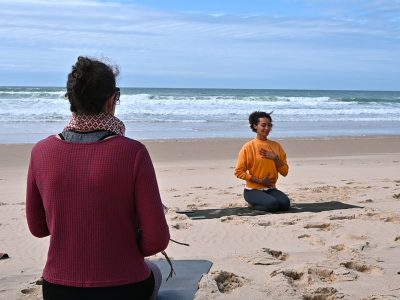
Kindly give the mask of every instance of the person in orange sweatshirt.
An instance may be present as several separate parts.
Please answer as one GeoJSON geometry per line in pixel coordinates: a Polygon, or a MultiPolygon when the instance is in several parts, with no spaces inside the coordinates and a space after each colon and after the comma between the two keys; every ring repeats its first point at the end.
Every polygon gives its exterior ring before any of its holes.
{"type": "Polygon", "coordinates": [[[289,210],[290,206],[290,201],[287,195],[276,188],[276,184],[279,174],[285,177],[288,173],[289,168],[287,163],[286,154],[284,150],[280,144],[267,138],[273,126],[270,113],[255,111],[249,115],[249,121],[251,130],[257,133],[256,138],[244,144],[239,153],[234,175],[238,178],[246,181],[244,192],[244,198],[254,209],[273,212],[289,210]]]}

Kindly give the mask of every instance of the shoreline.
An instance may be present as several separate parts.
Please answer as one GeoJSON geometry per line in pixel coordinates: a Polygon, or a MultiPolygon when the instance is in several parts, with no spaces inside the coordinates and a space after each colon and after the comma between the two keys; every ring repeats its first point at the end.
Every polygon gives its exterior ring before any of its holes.
{"type": "MultiPolygon", "coordinates": [[[[123,120],[126,127],[126,136],[133,139],[145,141],[162,140],[167,140],[228,139],[245,139],[253,137],[253,133],[249,129],[245,122],[233,122],[229,123],[219,122],[196,122],[192,123],[188,122],[156,122],[150,127],[147,122],[140,123],[138,122],[134,123],[123,120]]],[[[396,121],[374,121],[369,122],[365,121],[342,121],[338,124],[333,121],[310,122],[304,121],[276,122],[277,129],[272,132],[271,137],[277,139],[293,139],[291,138],[309,139],[353,137],[396,136],[400,136],[400,120],[396,121]]],[[[27,144],[34,143],[53,134],[60,132],[65,127],[67,120],[66,121],[50,122],[17,122],[3,123],[0,133],[0,144],[27,144]]]]}
{"type": "MultiPolygon", "coordinates": [[[[400,135],[386,136],[379,135],[377,136],[348,136],[326,137],[311,138],[307,137],[289,138],[272,138],[270,139],[281,143],[289,158],[307,157],[311,155],[318,157],[355,155],[381,153],[387,154],[400,152],[400,135]],[[340,143],[340,147],[336,146],[340,143]]],[[[138,140],[148,148],[153,160],[157,161],[190,159],[210,159],[210,155],[214,154],[216,159],[229,159],[236,158],[243,144],[251,140],[253,138],[190,138],[186,139],[160,139],[138,140]],[[183,147],[185,147],[184,151],[178,152],[183,147]],[[163,145],[162,149],[159,149],[158,145],[163,145]]],[[[29,152],[35,143],[23,144],[24,143],[4,144],[0,144],[0,155],[12,158],[13,154],[20,155],[14,151],[29,152]],[[11,148],[15,148],[8,152],[11,148]]],[[[6,159],[7,163],[11,163],[10,159],[6,159]]],[[[3,158],[0,162],[4,162],[3,158]]]]}
{"type": "MultiPolygon", "coordinates": [[[[280,143],[287,154],[289,160],[292,158],[307,157],[311,155],[318,157],[334,156],[339,155],[339,156],[381,153],[396,153],[400,152],[400,136],[373,136],[369,137],[359,136],[357,137],[335,137],[313,138],[295,138],[271,139],[280,143]],[[340,143],[340,147],[336,146],[340,143]]],[[[158,140],[145,140],[141,141],[149,150],[151,154],[154,154],[156,160],[159,159],[166,160],[166,154],[157,149],[157,145],[163,143],[171,153],[169,155],[172,160],[185,158],[177,152],[183,144],[186,149],[196,153],[199,156],[184,156],[191,159],[209,159],[210,153],[215,155],[215,159],[229,159],[236,158],[243,144],[251,140],[253,138],[210,138],[208,139],[188,139],[158,140]],[[222,153],[216,149],[220,150],[222,148],[225,152],[222,153]]]]}

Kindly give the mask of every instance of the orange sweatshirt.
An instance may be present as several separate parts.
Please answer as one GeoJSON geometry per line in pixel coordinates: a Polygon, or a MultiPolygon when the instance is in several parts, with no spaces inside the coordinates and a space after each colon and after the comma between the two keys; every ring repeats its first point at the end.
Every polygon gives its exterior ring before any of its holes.
{"type": "Polygon", "coordinates": [[[288,173],[288,169],[289,169],[286,158],[286,154],[281,145],[277,142],[269,140],[264,141],[257,139],[253,139],[244,145],[239,153],[237,164],[235,170],[235,176],[246,181],[246,188],[253,189],[263,189],[267,187],[250,181],[252,176],[259,178],[269,177],[275,188],[276,182],[278,178],[278,173],[285,177],[288,173]],[[277,154],[283,165],[277,168],[274,160],[262,158],[259,152],[260,149],[271,150],[277,154]]]}

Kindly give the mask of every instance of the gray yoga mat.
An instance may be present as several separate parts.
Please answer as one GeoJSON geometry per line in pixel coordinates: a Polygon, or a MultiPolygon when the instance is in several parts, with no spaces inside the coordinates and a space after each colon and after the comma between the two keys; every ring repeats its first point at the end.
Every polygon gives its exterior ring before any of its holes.
{"type": "Polygon", "coordinates": [[[205,260],[171,260],[176,274],[166,282],[166,280],[170,271],[170,266],[166,260],[152,260],[160,269],[163,277],[163,281],[159,291],[158,300],[186,300],[193,299],[198,287],[199,282],[203,274],[207,274],[212,265],[212,262],[205,260]]]}

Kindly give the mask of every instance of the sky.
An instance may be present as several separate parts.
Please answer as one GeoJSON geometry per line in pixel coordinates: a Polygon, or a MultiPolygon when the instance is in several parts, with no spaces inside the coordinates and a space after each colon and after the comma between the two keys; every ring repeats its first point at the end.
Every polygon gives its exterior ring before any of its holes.
{"type": "Polygon", "coordinates": [[[79,55],[94,57],[119,67],[121,72],[117,83],[123,87],[210,88],[359,90],[400,90],[400,0],[192,0],[148,0],[128,1],[72,0],[68,1],[42,0],[0,0],[0,86],[65,86],[67,75],[79,55]]]}

